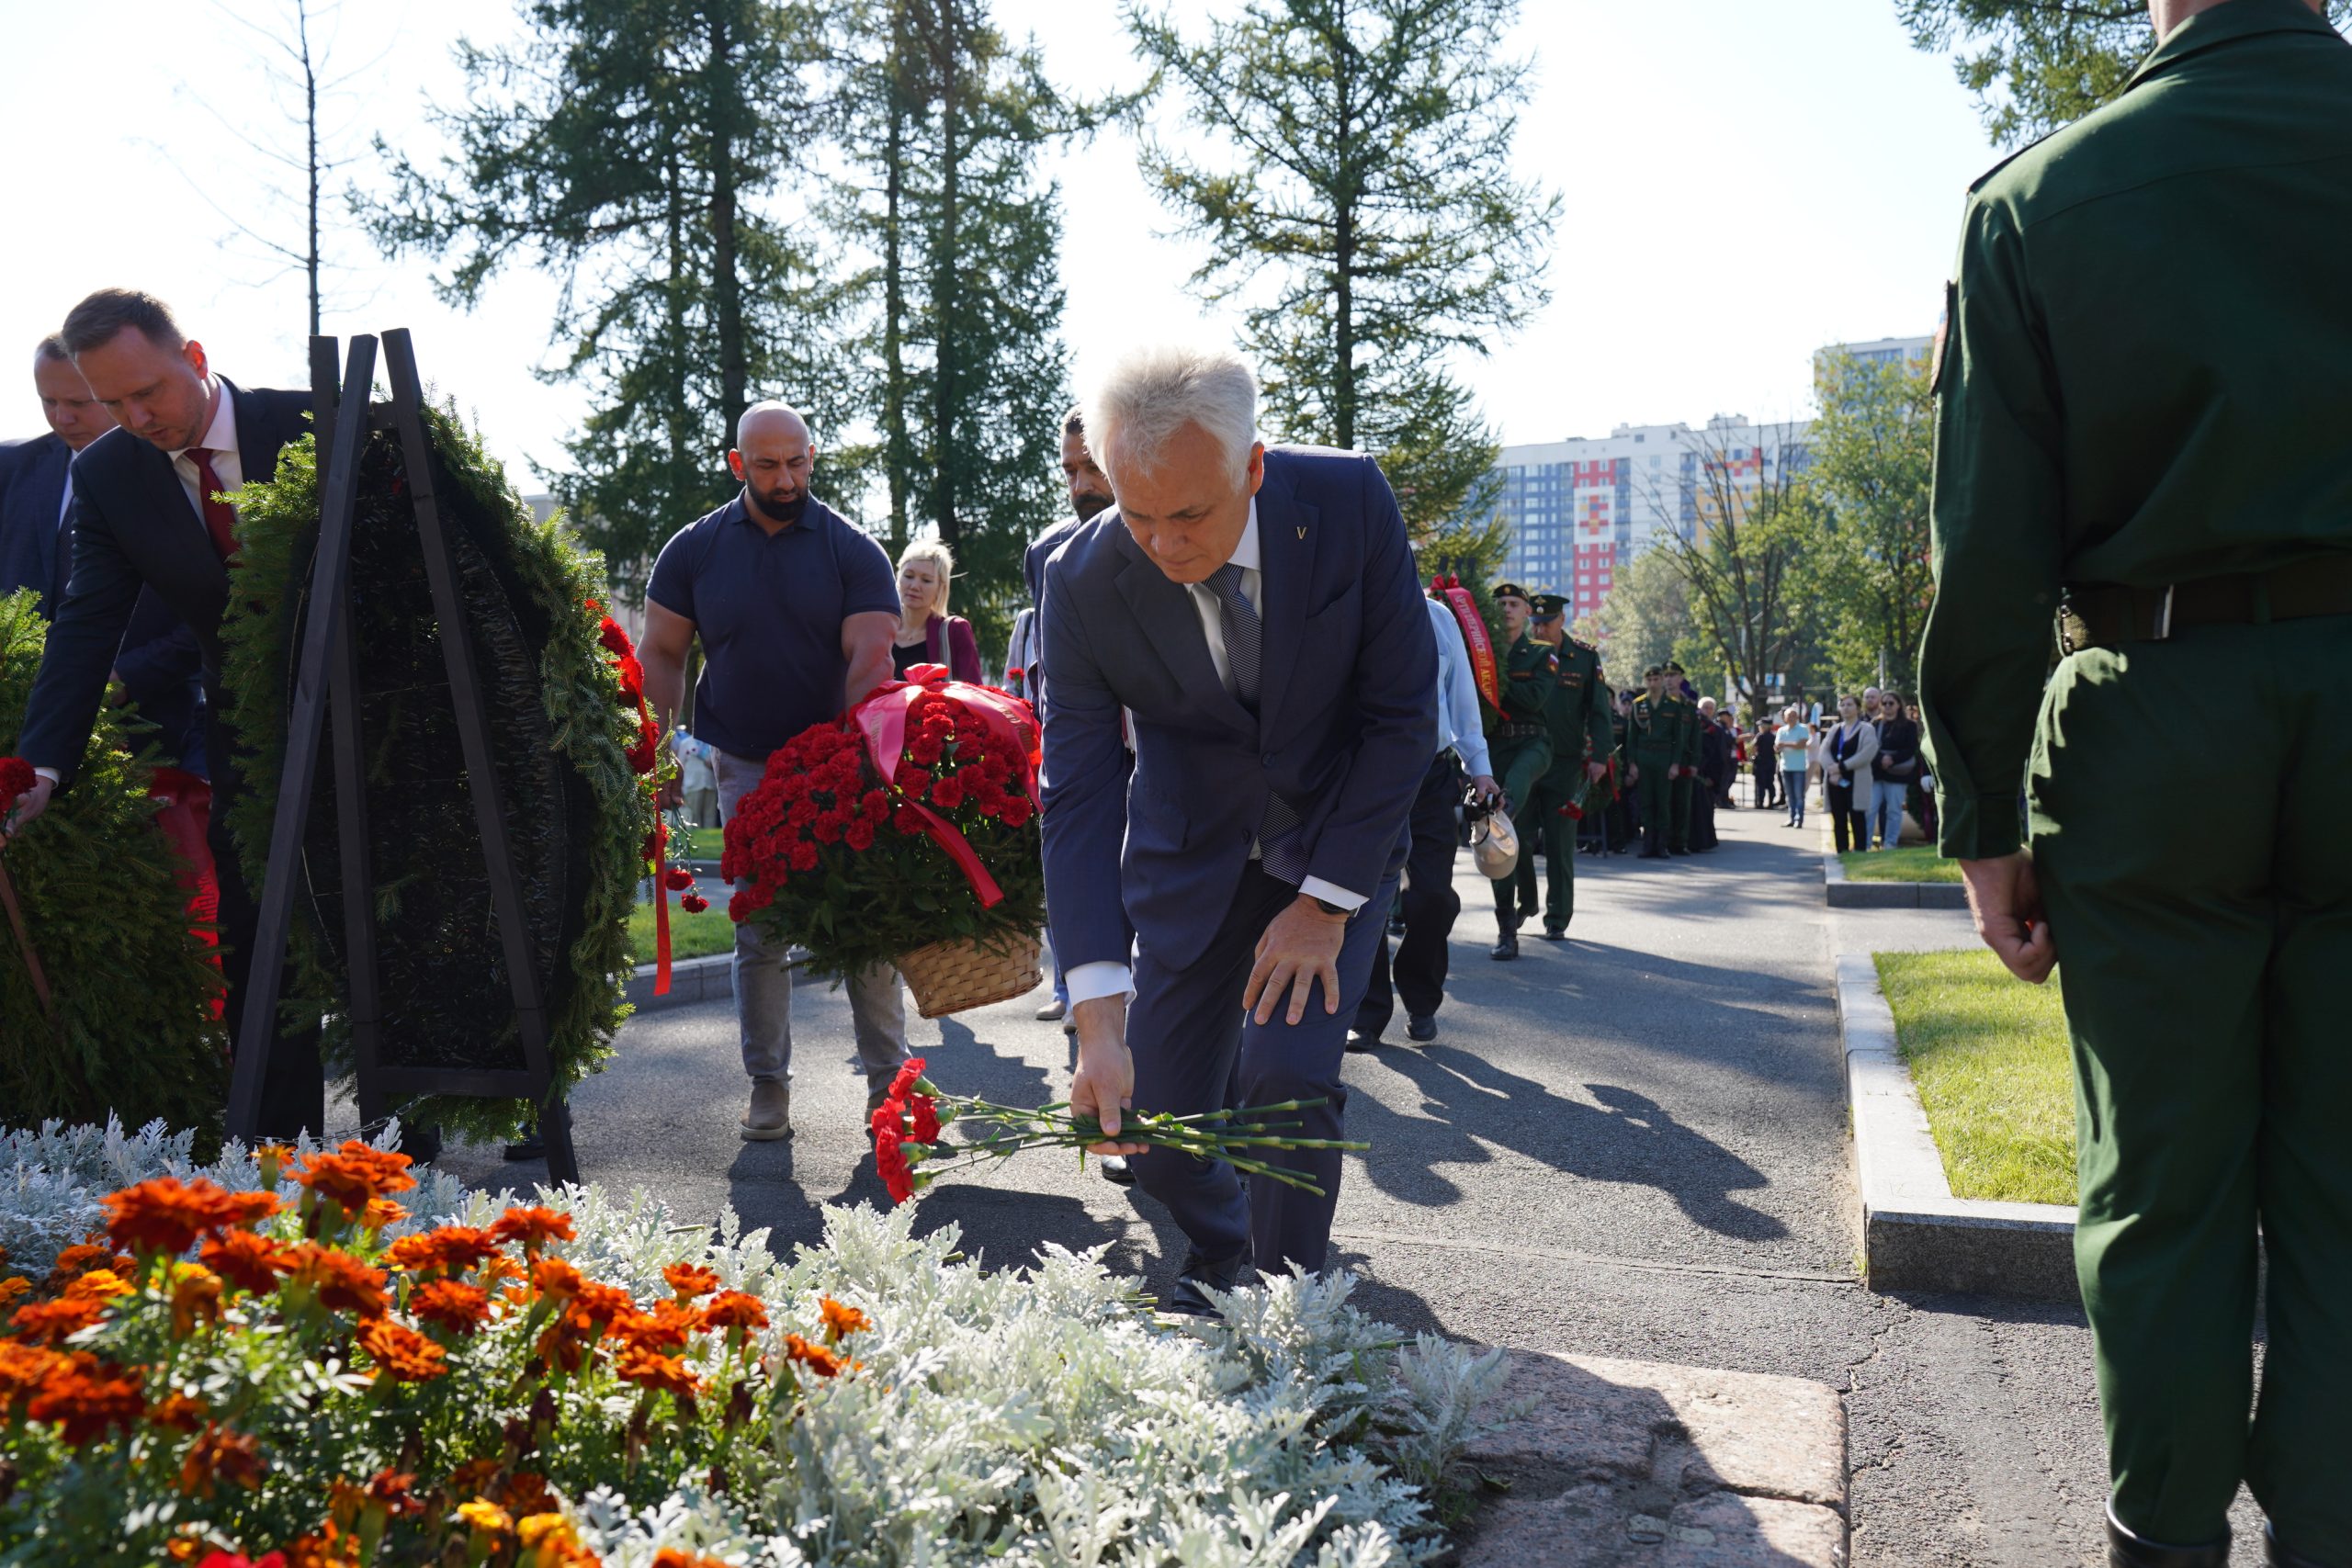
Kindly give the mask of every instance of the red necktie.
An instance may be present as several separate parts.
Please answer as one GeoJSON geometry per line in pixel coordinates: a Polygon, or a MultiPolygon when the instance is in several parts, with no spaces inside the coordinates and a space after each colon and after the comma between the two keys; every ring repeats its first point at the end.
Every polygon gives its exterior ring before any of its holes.
{"type": "Polygon", "coordinates": [[[232,504],[218,498],[217,493],[224,488],[212,466],[210,450],[198,447],[187,450],[197,470],[203,519],[218,553],[225,562],[236,554],[238,547],[233,532],[235,513],[232,504]]]}

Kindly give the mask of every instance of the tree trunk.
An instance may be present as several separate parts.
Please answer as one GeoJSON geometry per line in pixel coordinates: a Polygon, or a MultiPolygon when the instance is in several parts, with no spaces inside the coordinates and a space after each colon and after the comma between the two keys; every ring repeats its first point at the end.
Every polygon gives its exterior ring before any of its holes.
{"type": "Polygon", "coordinates": [[[1333,41],[1333,75],[1336,92],[1333,269],[1334,276],[1334,352],[1333,445],[1345,450],[1357,446],[1357,384],[1352,281],[1356,253],[1354,171],[1351,119],[1352,109],[1352,62],[1349,42],[1345,0],[1337,5],[1333,41]]]}
{"type": "Polygon", "coordinates": [[[904,548],[909,537],[908,499],[912,458],[907,430],[907,377],[904,363],[904,320],[906,310],[903,267],[902,209],[905,196],[906,125],[908,114],[906,35],[902,0],[893,14],[887,78],[885,176],[883,357],[884,374],[882,418],[888,505],[888,531],[893,558],[904,548]]]}
{"type": "Polygon", "coordinates": [[[713,290],[720,374],[721,418],[730,434],[748,403],[748,356],[744,333],[737,240],[738,201],[736,140],[742,112],[734,67],[732,42],[723,6],[714,6],[708,18],[708,75],[711,141],[711,192],[710,219],[713,239],[713,290]]]}
{"type": "Polygon", "coordinates": [[[958,123],[960,78],[964,62],[960,28],[960,0],[945,0],[941,6],[934,54],[941,120],[940,196],[932,285],[934,351],[933,433],[934,520],[940,540],[953,549],[959,541],[956,484],[961,459],[957,435],[957,285],[960,163],[963,153],[958,123]]]}
{"type": "Polygon", "coordinates": [[[319,335],[322,324],[320,231],[321,178],[318,129],[319,125],[318,84],[308,40],[307,0],[296,0],[299,55],[302,70],[305,99],[308,195],[307,269],[309,298],[310,335],[319,335]]]}

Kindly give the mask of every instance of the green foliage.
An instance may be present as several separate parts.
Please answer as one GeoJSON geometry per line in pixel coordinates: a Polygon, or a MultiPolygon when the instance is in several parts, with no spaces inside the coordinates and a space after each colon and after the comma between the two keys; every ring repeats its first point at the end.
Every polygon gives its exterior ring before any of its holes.
{"type": "MultiPolygon", "coordinates": [[[[1681,580],[1699,661],[1684,659],[1696,673],[1702,665],[1722,673],[1745,703],[1767,689],[1767,677],[1780,674],[1798,682],[1812,626],[1811,605],[1804,592],[1806,562],[1817,536],[1806,509],[1796,500],[1796,479],[1807,457],[1791,425],[1758,434],[1776,455],[1770,468],[1749,481],[1730,450],[1731,431],[1710,429],[1686,437],[1695,457],[1696,523],[1690,538],[1663,531],[1650,553],[1664,554],[1681,580]]],[[[1743,444],[1757,437],[1742,433],[1743,444]]]]}
{"type": "Polygon", "coordinates": [[[1799,503],[1809,509],[1808,525],[1817,536],[1808,555],[1833,678],[1841,691],[1883,682],[1908,690],[1933,590],[1929,551],[1928,511],[1934,453],[1934,412],[1926,363],[1863,363],[1838,354],[1826,357],[1818,367],[1816,391],[1822,412],[1808,433],[1808,465],[1798,483],[1799,503]]]}
{"type": "Polygon", "coordinates": [[[1053,141],[1088,124],[1095,110],[1065,99],[1046,82],[1036,49],[1012,47],[990,23],[985,0],[869,0],[848,12],[842,70],[842,144],[850,173],[826,209],[826,218],[874,258],[844,288],[854,306],[843,360],[857,367],[857,400],[879,434],[858,459],[880,479],[887,513],[880,531],[894,556],[918,533],[933,533],[957,554],[956,612],[973,619],[983,646],[997,646],[1025,600],[1020,563],[1027,544],[1059,514],[1056,475],[1061,419],[1070,402],[1057,256],[1064,228],[1057,187],[1038,174],[1037,158],[1053,141]]]}
{"type": "Polygon", "coordinates": [[[818,24],[807,7],[756,0],[526,0],[525,41],[498,51],[457,44],[468,86],[463,106],[432,112],[453,150],[423,165],[378,141],[391,175],[391,193],[362,216],[388,254],[422,254],[443,267],[435,283],[444,299],[472,307],[495,272],[515,262],[552,271],[563,282],[547,378],[586,382],[595,403],[567,450],[573,466],[548,478],[624,592],[640,593],[645,566],[669,535],[735,491],[721,457],[755,386],[796,402],[820,432],[846,419],[821,353],[836,300],[788,223],[757,200],[776,186],[814,115],[802,63],[825,52],[818,24]]]}
{"type": "MultiPolygon", "coordinates": [[[[670,915],[673,959],[680,961],[730,952],[734,944],[734,926],[720,905],[695,913],[688,913],[678,907],[673,895],[670,915]]],[[[636,964],[650,964],[656,961],[657,941],[654,907],[649,902],[638,904],[631,911],[628,927],[630,955],[636,964]]]]}
{"type": "MultiPolygon", "coordinates": [[[[427,407],[425,426],[481,674],[507,821],[525,884],[526,920],[542,964],[558,1095],[600,1067],[627,1009],[619,998],[630,964],[627,925],[651,813],[625,753],[636,728],[598,637],[598,563],[566,539],[559,519],[537,524],[479,440],[451,412],[427,407]]],[[[356,645],[360,650],[374,901],[383,960],[387,1059],[423,1066],[520,1067],[521,1055],[470,800],[467,795],[396,437],[378,432],[363,455],[353,570],[356,645]]],[[[308,438],[286,449],[274,483],[248,486],[240,502],[241,550],[223,632],[225,681],[236,702],[232,716],[254,763],[233,827],[252,886],[262,886],[283,758],[288,683],[320,508],[313,446],[308,438]]],[[[348,1070],[341,954],[344,937],[331,769],[322,765],[306,845],[312,919],[297,921],[284,1010],[290,1018],[326,1018],[329,1057],[348,1070]]],[[[527,1101],[435,1098],[408,1105],[402,1114],[483,1140],[512,1135],[530,1111],[527,1101]]]]}
{"type": "MultiPolygon", "coordinates": [[[[56,1019],[46,1020],[12,930],[0,919],[0,1102],[16,1121],[36,1122],[48,1117],[103,1122],[110,1112],[139,1123],[155,1118],[216,1139],[225,1096],[225,1035],[209,1013],[222,988],[208,946],[192,933],[175,852],[154,823],[148,761],[131,755],[119,712],[106,709],[97,720],[73,784],[6,853],[5,865],[51,991],[56,1019]]],[[[17,735],[40,660],[46,629],[30,589],[0,599],[0,735],[17,735]]]]}
{"type": "Polygon", "coordinates": [[[1621,571],[1589,628],[1612,685],[1621,690],[1639,683],[1644,670],[1679,658],[1688,668],[1698,656],[1686,585],[1671,550],[1653,547],[1641,552],[1621,571]]]}
{"type": "Polygon", "coordinates": [[[1453,350],[1482,355],[1547,299],[1542,279],[1559,197],[1508,175],[1518,105],[1528,93],[1529,66],[1503,51],[1517,15],[1516,0],[1256,0],[1187,38],[1173,11],[1153,11],[1129,0],[1125,13],[1141,55],[1184,89],[1191,121],[1231,153],[1220,164],[1147,144],[1144,173],[1212,255],[1193,281],[1209,299],[1240,302],[1265,382],[1268,426],[1290,439],[1363,448],[1381,458],[1419,542],[1492,506],[1481,491],[1496,457],[1490,433],[1442,358],[1453,350]]]}
{"type": "Polygon", "coordinates": [[[2071,1054],[2059,979],[2039,987],[2017,980],[1985,950],[1877,953],[1874,959],[1895,1023],[1900,1048],[1910,1067],[1953,1193],[1963,1198],[2064,1204],[2075,1202],[2075,1115],[2071,1054]]]}
{"type": "MultiPolygon", "coordinates": [[[[2138,64],[2157,41],[2143,0],[1896,0],[1897,16],[1917,49],[1933,52],[1953,51],[1957,77],[1976,97],[1990,140],[2003,148],[2024,144],[2080,118],[2118,95],[2138,64]]],[[[2327,0],[2327,15],[2339,26],[2352,15],[2352,0],[2327,0]]]]}

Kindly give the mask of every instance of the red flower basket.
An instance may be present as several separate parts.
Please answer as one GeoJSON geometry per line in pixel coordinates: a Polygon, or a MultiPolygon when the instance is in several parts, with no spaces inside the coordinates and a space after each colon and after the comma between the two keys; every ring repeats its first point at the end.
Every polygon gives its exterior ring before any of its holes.
{"type": "Polygon", "coordinates": [[[940,666],[910,670],[910,681],[887,684],[840,718],[809,728],[770,757],[761,783],[745,795],[725,829],[722,875],[737,885],[729,914],[808,950],[812,972],[840,976],[884,962],[902,970],[925,1018],[1018,996],[1037,985],[1044,897],[1035,785],[1038,726],[1027,704],[996,689],[953,682],[940,666]]]}

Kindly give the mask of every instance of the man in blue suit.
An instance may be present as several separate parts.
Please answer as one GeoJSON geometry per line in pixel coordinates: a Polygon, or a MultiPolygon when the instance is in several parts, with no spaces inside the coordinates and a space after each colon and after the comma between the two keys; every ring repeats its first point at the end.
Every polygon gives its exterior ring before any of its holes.
{"type": "Polygon", "coordinates": [[[1378,467],[1363,455],[1258,444],[1255,378],[1232,354],[1159,347],[1131,354],[1087,402],[1084,429],[1118,505],[1077,532],[1046,565],[1043,617],[1054,711],[1045,737],[1045,848],[1049,918],[1068,974],[1080,1046],[1071,1107],[1102,1119],[1107,1153],[1134,1154],[1139,1185],[1168,1206],[1192,1244],[1168,1308],[1209,1314],[1207,1290],[1242,1283],[1250,1267],[1323,1269],[1342,1162],[1337,1150],[1289,1151],[1267,1158],[1320,1186],[1322,1197],[1216,1163],[1116,1141],[1123,1109],[1188,1113],[1306,1098],[1326,1102],[1295,1117],[1306,1138],[1341,1135],[1343,1048],[1396,886],[1408,811],[1436,745],[1432,637],[1402,517],[1378,467]],[[1127,778],[1121,709],[1132,715],[1135,767],[1127,778]]]}

